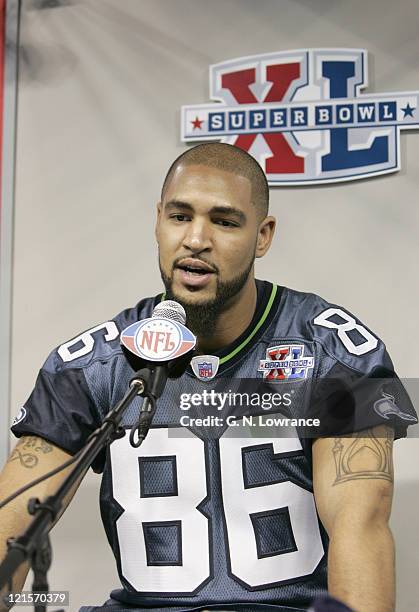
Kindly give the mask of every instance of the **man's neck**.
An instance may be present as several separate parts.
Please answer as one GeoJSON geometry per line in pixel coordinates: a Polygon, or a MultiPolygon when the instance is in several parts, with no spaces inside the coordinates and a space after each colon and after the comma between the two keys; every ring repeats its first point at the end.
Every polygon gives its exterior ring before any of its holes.
{"type": "Polygon", "coordinates": [[[250,324],[255,313],[257,301],[257,292],[255,280],[253,277],[234,298],[228,308],[219,315],[215,330],[211,335],[207,337],[199,336],[197,344],[198,351],[202,354],[214,352],[223,348],[234,342],[247,328],[250,324]]]}

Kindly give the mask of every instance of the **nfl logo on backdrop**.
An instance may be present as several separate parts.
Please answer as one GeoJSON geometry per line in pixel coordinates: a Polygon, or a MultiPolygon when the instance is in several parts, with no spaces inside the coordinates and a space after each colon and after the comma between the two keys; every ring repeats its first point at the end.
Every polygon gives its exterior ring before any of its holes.
{"type": "Polygon", "coordinates": [[[269,347],[266,352],[266,359],[260,360],[258,371],[262,371],[264,379],[271,381],[297,381],[307,379],[308,371],[314,367],[314,358],[309,356],[304,355],[305,348],[304,345],[281,345],[277,346],[269,347]]]}
{"type": "Polygon", "coordinates": [[[192,358],[191,362],[191,366],[195,376],[201,380],[209,380],[213,379],[216,375],[218,371],[219,365],[219,359],[217,356],[209,355],[200,355],[192,358]]]}
{"type": "Polygon", "coordinates": [[[419,92],[360,94],[367,85],[367,51],[358,49],[337,49],[310,49],[278,52],[235,59],[210,66],[210,98],[217,103],[183,106],[181,113],[181,139],[185,142],[216,140],[235,145],[251,153],[264,169],[270,186],[301,185],[355,180],[400,170],[400,131],[404,129],[417,129],[419,124],[419,92]]]}

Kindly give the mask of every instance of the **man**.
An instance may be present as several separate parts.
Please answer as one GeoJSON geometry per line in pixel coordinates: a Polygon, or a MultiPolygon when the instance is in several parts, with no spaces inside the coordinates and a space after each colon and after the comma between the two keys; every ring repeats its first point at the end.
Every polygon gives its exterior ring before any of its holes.
{"type": "MultiPolygon", "coordinates": [[[[313,598],[329,592],[358,611],[389,612],[394,609],[394,545],[388,525],[393,485],[391,450],[393,437],[404,437],[408,423],[416,421],[414,410],[397,377],[382,342],[347,311],[329,304],[322,299],[254,279],[254,260],[269,251],[276,220],[268,214],[268,187],[264,173],[252,157],[233,146],[212,143],[191,148],[173,163],[165,180],[157,210],[156,232],[160,267],[167,298],[180,302],[186,310],[188,327],[197,335],[199,359],[214,371],[200,375],[196,362],[179,380],[167,381],[148,436],[139,450],[130,446],[128,435],[112,443],[106,454],[95,462],[93,468],[103,472],[101,503],[106,532],[116,557],[123,589],[114,591],[104,610],[278,610],[306,610],[313,598]],[[194,414],[203,417],[215,406],[198,406],[195,400],[215,386],[221,397],[238,379],[251,379],[284,401],[272,414],[322,417],[322,438],[291,426],[286,437],[279,426],[256,440],[249,417],[264,415],[260,405],[223,406],[224,413],[235,418],[215,428],[181,424],[180,398],[194,397],[194,414]]],[[[58,465],[75,453],[125,392],[132,374],[120,349],[119,332],[135,321],[149,317],[163,296],[144,299],[136,306],[53,350],[41,370],[34,391],[11,429],[20,439],[0,478],[2,497],[58,465]]],[[[29,522],[25,507],[28,496],[42,497],[54,491],[65,475],[60,473],[0,512],[1,557],[5,551],[7,538],[21,532],[29,522]]],[[[136,421],[138,401],[125,414],[123,426],[130,430],[136,421]]],[[[24,568],[13,585],[18,591],[24,580],[24,568]]]]}

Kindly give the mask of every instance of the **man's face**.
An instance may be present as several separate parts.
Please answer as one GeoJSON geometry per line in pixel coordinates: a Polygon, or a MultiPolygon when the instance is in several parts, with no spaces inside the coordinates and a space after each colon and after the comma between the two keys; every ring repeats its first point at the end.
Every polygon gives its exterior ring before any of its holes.
{"type": "Polygon", "coordinates": [[[231,297],[241,289],[248,280],[253,266],[259,223],[255,207],[251,201],[251,185],[249,179],[221,170],[201,165],[178,166],[166,189],[163,199],[158,208],[156,235],[159,247],[160,267],[163,280],[170,295],[184,304],[195,306],[213,303],[221,296],[231,297]]]}

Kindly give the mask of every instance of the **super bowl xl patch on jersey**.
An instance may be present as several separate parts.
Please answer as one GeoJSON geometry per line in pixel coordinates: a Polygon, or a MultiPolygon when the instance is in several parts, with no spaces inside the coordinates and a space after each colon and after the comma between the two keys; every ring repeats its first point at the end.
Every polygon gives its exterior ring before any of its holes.
{"type": "Polygon", "coordinates": [[[209,380],[213,379],[216,375],[218,371],[220,361],[218,356],[210,355],[200,355],[192,358],[191,362],[191,366],[195,376],[201,380],[209,380]]]}
{"type": "Polygon", "coordinates": [[[296,344],[291,345],[281,345],[269,347],[266,352],[266,359],[260,360],[258,371],[262,371],[265,379],[272,381],[302,380],[307,379],[308,371],[314,367],[314,357],[304,355],[305,348],[304,345],[296,344]]]}

